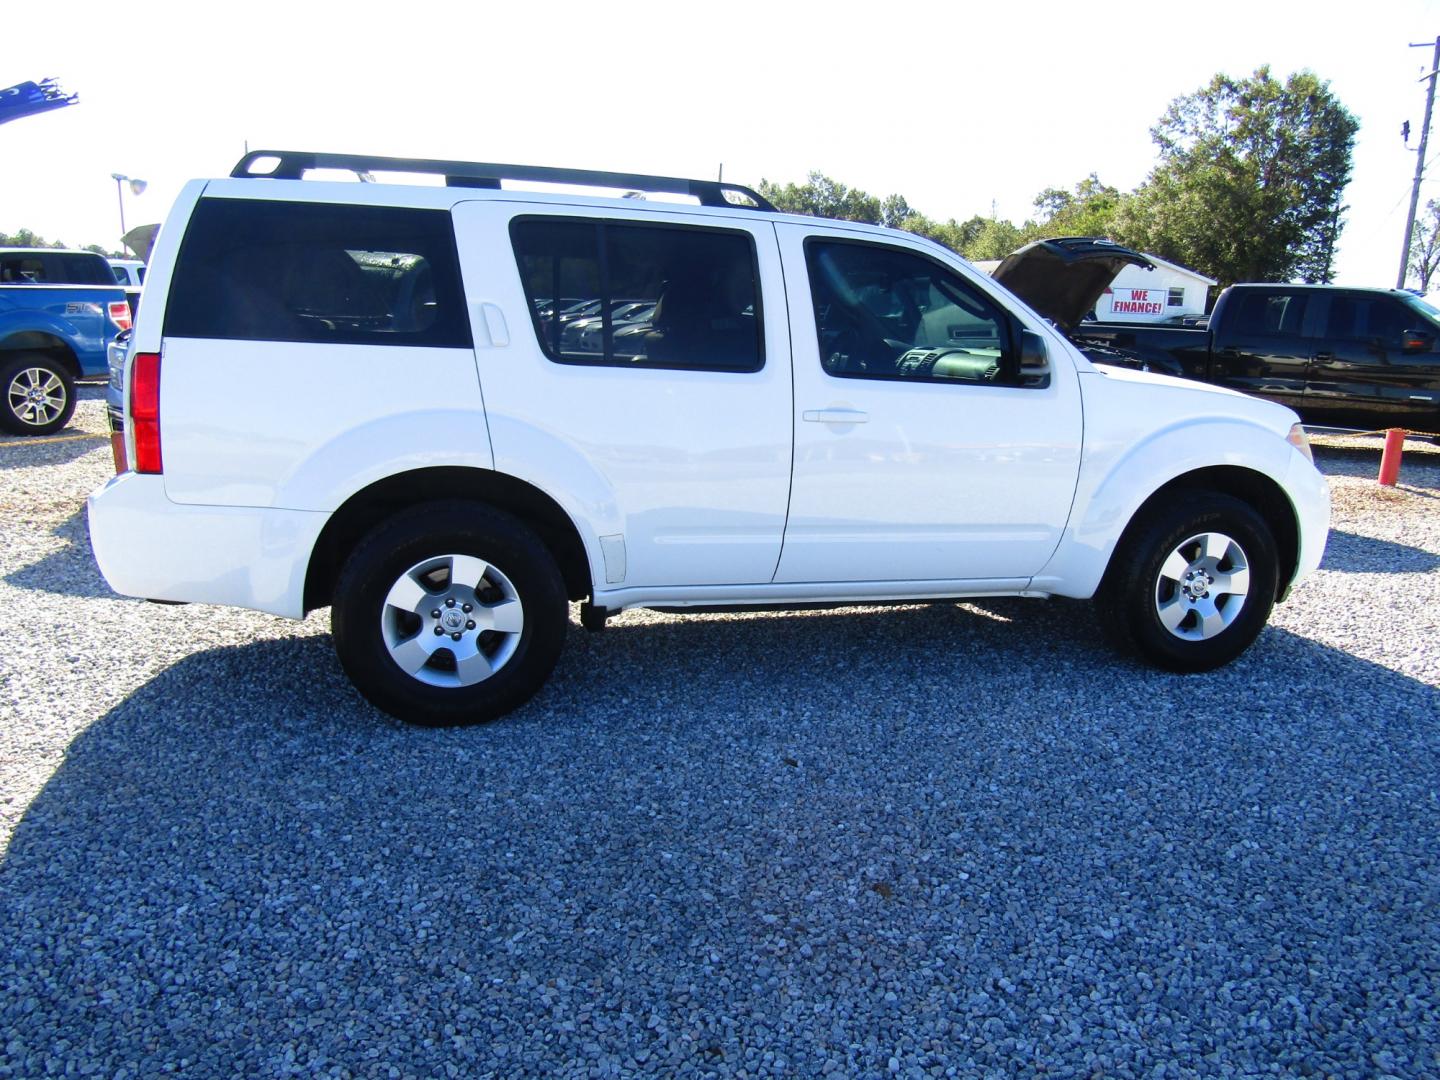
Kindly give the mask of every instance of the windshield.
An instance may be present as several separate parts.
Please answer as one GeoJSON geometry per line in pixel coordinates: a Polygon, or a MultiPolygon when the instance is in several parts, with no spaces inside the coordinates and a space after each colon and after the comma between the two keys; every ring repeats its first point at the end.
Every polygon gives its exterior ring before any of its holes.
{"type": "Polygon", "coordinates": [[[1440,309],[1426,300],[1412,294],[1404,297],[1405,303],[1422,314],[1433,324],[1440,324],[1440,309]]]}

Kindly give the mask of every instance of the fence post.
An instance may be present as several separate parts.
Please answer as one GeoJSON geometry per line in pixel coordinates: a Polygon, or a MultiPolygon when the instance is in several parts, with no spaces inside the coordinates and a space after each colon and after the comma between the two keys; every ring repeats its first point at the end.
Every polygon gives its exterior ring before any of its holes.
{"type": "Polygon", "coordinates": [[[1377,482],[1382,486],[1396,486],[1400,469],[1404,441],[1406,432],[1402,429],[1387,429],[1377,482]]]}

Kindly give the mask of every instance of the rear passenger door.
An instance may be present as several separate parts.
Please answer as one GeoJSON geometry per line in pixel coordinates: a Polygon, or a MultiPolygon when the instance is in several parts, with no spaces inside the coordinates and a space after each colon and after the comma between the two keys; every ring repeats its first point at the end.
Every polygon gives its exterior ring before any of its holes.
{"type": "Polygon", "coordinates": [[[497,470],[526,480],[555,497],[575,519],[592,529],[592,571],[609,588],[769,583],[779,558],[789,490],[792,447],[790,357],[781,271],[773,225],[766,219],[646,208],[628,214],[611,208],[497,200],[460,203],[454,213],[477,342],[477,358],[497,470]],[[600,320],[577,332],[563,310],[589,300],[600,320]],[[648,311],[640,324],[616,324],[613,313],[648,311]]]}
{"type": "Polygon", "coordinates": [[[1307,380],[1315,344],[1317,310],[1313,310],[1314,291],[1246,287],[1229,300],[1212,345],[1212,382],[1271,400],[1299,411],[1304,404],[1307,380]]]}

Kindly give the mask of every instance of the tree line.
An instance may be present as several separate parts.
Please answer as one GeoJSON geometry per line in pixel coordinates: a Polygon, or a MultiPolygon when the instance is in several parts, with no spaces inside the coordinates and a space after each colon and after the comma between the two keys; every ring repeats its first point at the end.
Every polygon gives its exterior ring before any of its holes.
{"type": "Polygon", "coordinates": [[[1343,192],[1350,179],[1357,120],[1330,91],[1328,82],[1305,70],[1279,81],[1266,65],[1244,80],[1218,73],[1205,87],[1173,100],[1150,133],[1159,159],[1146,179],[1131,193],[1107,184],[1094,172],[1070,188],[1046,188],[1034,198],[1035,214],[1021,224],[990,217],[937,221],[914,209],[901,194],[879,198],[813,171],[805,184],[760,182],[759,191],[781,210],[898,227],[930,238],[971,259],[998,259],[1033,239],[1063,236],[1105,237],[1188,267],[1228,285],[1238,281],[1332,281],[1336,246],[1344,223],[1343,192]]]}
{"type": "Polygon", "coordinates": [[[61,241],[49,242],[29,229],[21,228],[14,234],[0,233],[0,247],[37,248],[80,250],[96,253],[109,258],[130,258],[134,257],[123,251],[108,250],[97,244],[92,244],[79,248],[71,249],[69,245],[61,241]]]}

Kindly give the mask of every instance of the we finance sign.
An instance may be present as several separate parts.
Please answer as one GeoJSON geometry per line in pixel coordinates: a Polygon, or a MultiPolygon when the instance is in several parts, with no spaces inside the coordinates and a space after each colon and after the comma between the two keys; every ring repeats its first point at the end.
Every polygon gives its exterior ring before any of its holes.
{"type": "Polygon", "coordinates": [[[1115,288],[1107,291],[1107,298],[1109,302],[1108,313],[1112,315],[1161,315],[1164,311],[1167,294],[1165,289],[1115,288]]]}

